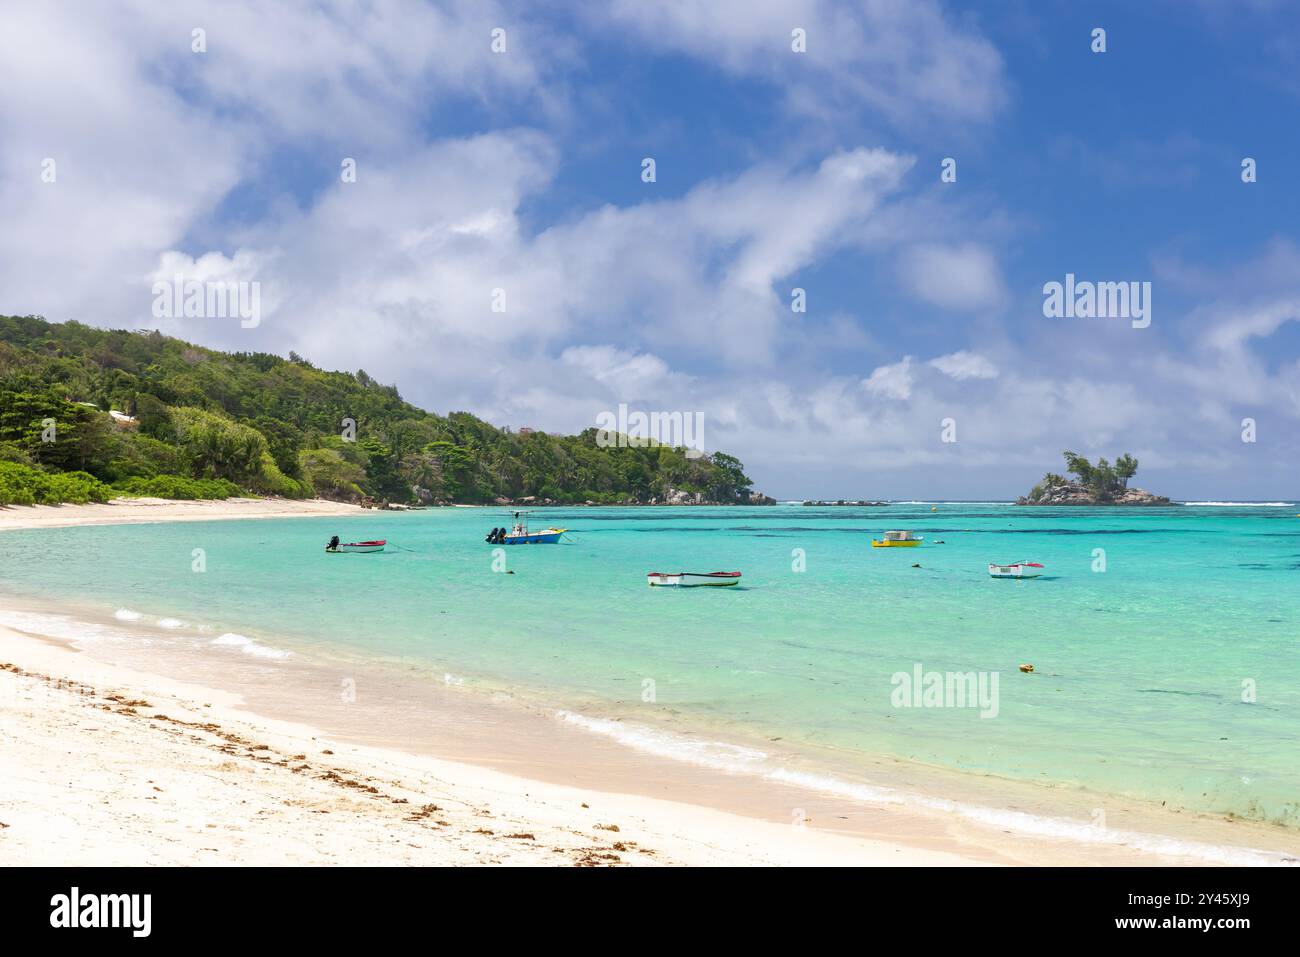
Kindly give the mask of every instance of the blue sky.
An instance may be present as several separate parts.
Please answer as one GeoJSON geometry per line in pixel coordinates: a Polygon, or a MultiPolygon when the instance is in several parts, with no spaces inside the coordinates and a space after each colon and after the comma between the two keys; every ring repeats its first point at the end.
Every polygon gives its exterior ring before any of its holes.
{"type": "Polygon", "coordinates": [[[125,4],[130,16],[60,2],[7,8],[0,56],[0,310],[166,332],[220,348],[303,353],[324,368],[361,368],[432,410],[468,409],[498,424],[575,432],[618,405],[703,415],[705,446],[739,454],[759,486],[777,497],[1010,498],[1059,465],[1060,450],[1140,457],[1139,484],[1188,499],[1294,497],[1300,456],[1300,196],[1292,169],[1300,157],[1300,17],[1283,2],[981,3],[891,0],[527,5],[485,2],[282,3],[273,10],[240,3],[125,4]],[[206,281],[258,281],[264,300],[256,328],[221,319],[157,319],[151,312],[152,282],[178,274],[206,281]],[[1069,273],[1086,280],[1151,282],[1152,325],[1141,330],[1120,319],[1046,319],[1042,286],[1069,273]],[[957,182],[939,182],[942,158],[957,160],[957,182]],[[792,288],[806,289],[807,313],[790,311],[792,288]],[[1257,160],[1258,182],[1242,183],[1242,158],[1257,160]],[[342,158],[357,160],[357,182],[340,181],[342,158]],[[807,52],[791,51],[791,29],[806,30],[807,52]],[[655,158],[657,182],[641,181],[642,158],[655,158]],[[1106,29],[1106,53],[1091,52],[1093,28],[1106,29]],[[490,50],[492,29],[505,29],[506,52],[490,50]],[[44,159],[57,160],[57,181],[40,178],[44,159]],[[1256,420],[1256,442],[1242,442],[1243,419],[1256,420]],[[505,290],[506,311],[489,309],[493,289],[505,290]],[[941,441],[942,420],[955,421],[956,442],[941,441]]]}

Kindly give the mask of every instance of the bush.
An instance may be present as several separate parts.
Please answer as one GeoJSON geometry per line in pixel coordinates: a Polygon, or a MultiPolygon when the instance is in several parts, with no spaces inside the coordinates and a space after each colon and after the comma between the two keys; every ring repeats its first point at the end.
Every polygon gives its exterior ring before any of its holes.
{"type": "Polygon", "coordinates": [[[117,435],[112,457],[100,476],[112,485],[132,478],[149,478],[156,475],[178,474],[184,471],[184,465],[174,447],[148,436],[131,432],[124,432],[117,435]]]}
{"type": "Polygon", "coordinates": [[[32,465],[32,458],[17,443],[9,441],[0,441],[0,461],[14,462],[25,465],[32,465]]]}
{"type": "Polygon", "coordinates": [[[281,496],[288,498],[309,498],[310,490],[304,483],[284,475],[270,453],[266,452],[262,454],[261,473],[252,483],[255,490],[264,494],[281,496]]]}
{"type": "Polygon", "coordinates": [[[326,448],[304,449],[299,456],[301,470],[305,481],[315,494],[327,498],[357,501],[364,495],[358,483],[365,479],[365,470],[360,466],[348,461],[341,452],[326,448]]]}
{"type": "Polygon", "coordinates": [[[173,475],[160,475],[148,478],[136,477],[119,482],[114,487],[127,495],[173,499],[224,499],[240,496],[241,488],[226,479],[194,479],[173,475]]]}
{"type": "Polygon", "coordinates": [[[113,489],[87,473],[78,471],[51,474],[29,466],[14,462],[0,462],[0,505],[54,505],[63,503],[84,504],[90,502],[106,502],[113,496],[113,489]]]}

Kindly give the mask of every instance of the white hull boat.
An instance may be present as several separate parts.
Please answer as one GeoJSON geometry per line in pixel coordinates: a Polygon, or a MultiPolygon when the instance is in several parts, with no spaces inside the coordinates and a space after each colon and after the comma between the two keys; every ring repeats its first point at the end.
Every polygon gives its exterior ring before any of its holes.
{"type": "Polygon", "coordinates": [[[1039,577],[1045,572],[1045,568],[1042,564],[1033,562],[1020,562],[1005,565],[990,563],[988,567],[990,576],[996,578],[1034,578],[1039,577]]]}
{"type": "Polygon", "coordinates": [[[733,586],[739,583],[741,576],[741,572],[685,573],[687,572],[669,573],[650,572],[647,576],[649,586],[678,587],[691,587],[710,586],[714,587],[733,586]]]}
{"type": "Polygon", "coordinates": [[[372,540],[363,542],[333,544],[326,547],[326,553],[370,553],[383,551],[387,540],[372,540]]]}

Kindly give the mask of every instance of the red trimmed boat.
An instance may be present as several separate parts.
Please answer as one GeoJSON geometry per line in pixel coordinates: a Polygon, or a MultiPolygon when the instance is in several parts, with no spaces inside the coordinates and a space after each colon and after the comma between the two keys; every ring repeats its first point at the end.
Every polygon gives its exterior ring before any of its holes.
{"type": "Polygon", "coordinates": [[[649,586],[680,587],[692,587],[709,586],[716,587],[733,586],[739,583],[742,573],[737,571],[732,572],[719,571],[710,573],[666,573],[650,572],[647,576],[649,586]]]}
{"type": "Polygon", "coordinates": [[[383,551],[387,540],[375,540],[341,544],[334,540],[324,549],[328,553],[366,553],[383,551]]]}
{"type": "Polygon", "coordinates": [[[1024,579],[1041,577],[1045,570],[1044,564],[1033,562],[1017,562],[1019,563],[1003,564],[990,563],[988,567],[990,576],[996,578],[1007,578],[1024,579]]]}

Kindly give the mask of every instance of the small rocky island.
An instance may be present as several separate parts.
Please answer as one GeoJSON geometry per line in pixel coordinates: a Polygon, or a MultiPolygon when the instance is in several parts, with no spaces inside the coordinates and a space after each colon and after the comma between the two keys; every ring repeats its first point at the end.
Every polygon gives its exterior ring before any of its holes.
{"type": "Polygon", "coordinates": [[[1138,461],[1128,453],[1122,455],[1112,464],[1102,457],[1094,466],[1088,459],[1068,450],[1064,454],[1067,473],[1074,476],[1075,480],[1050,472],[1027,495],[1019,498],[1015,504],[1052,506],[1079,505],[1167,506],[1173,503],[1167,498],[1127,484],[1137,471],[1138,461]]]}

